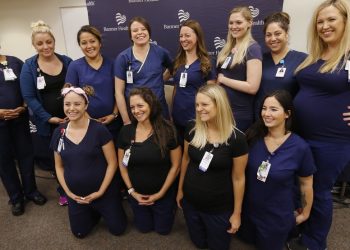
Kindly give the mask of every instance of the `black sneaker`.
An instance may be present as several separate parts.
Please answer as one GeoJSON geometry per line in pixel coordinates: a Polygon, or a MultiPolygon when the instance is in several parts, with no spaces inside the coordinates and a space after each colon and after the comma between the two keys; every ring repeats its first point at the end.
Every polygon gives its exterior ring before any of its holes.
{"type": "Polygon", "coordinates": [[[12,203],[11,211],[14,216],[19,216],[23,214],[24,212],[24,203],[23,201],[19,201],[17,202],[13,204],[12,203]]]}
{"type": "Polygon", "coordinates": [[[300,237],[296,237],[298,238],[293,238],[286,243],[286,246],[288,250],[310,250],[305,246],[303,245],[300,237]]]}

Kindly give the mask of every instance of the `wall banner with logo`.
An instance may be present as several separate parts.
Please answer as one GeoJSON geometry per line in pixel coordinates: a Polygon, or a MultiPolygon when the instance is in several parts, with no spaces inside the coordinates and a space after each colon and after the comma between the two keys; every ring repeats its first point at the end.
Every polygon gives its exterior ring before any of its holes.
{"type": "Polygon", "coordinates": [[[131,45],[131,43],[128,32],[128,23],[131,18],[135,16],[141,16],[147,19],[151,26],[152,32],[151,38],[153,42],[169,50],[174,57],[179,45],[179,30],[180,24],[188,19],[196,19],[201,25],[205,34],[206,44],[210,55],[215,57],[226,41],[228,22],[228,14],[233,7],[238,6],[249,6],[254,19],[253,35],[263,48],[264,43],[263,36],[263,21],[266,16],[273,12],[281,11],[283,6],[283,0],[230,0],[156,0],[86,0],[90,24],[97,27],[103,33],[103,45],[102,50],[103,54],[111,58],[115,58],[119,53],[131,45]]]}

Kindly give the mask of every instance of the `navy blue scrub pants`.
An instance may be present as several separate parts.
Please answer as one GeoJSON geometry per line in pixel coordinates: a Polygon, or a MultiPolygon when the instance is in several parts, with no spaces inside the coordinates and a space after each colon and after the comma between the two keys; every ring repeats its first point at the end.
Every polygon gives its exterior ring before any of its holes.
{"type": "Polygon", "coordinates": [[[212,250],[222,250],[229,249],[231,240],[231,235],[227,231],[231,226],[229,220],[233,211],[216,214],[212,214],[201,212],[197,210],[189,203],[184,199],[182,201],[182,206],[185,219],[191,240],[195,244],[197,248],[203,249],[208,248],[212,250]]]}
{"type": "Polygon", "coordinates": [[[29,131],[29,123],[27,114],[24,114],[15,119],[7,121],[0,121],[0,176],[12,204],[23,200],[25,196],[31,198],[37,194],[37,190],[34,172],[34,155],[32,149],[32,144],[29,131]],[[17,159],[18,163],[19,173],[21,177],[21,182],[16,169],[15,158],[17,159]]]}
{"type": "Polygon", "coordinates": [[[171,188],[167,193],[162,199],[158,200],[152,205],[149,206],[139,205],[137,201],[130,194],[128,200],[133,211],[134,217],[134,223],[138,230],[143,233],[147,233],[153,230],[159,234],[164,235],[169,234],[171,230],[174,223],[176,208],[175,188],[171,188]]]}
{"type": "Polygon", "coordinates": [[[102,216],[111,234],[116,235],[120,235],[125,231],[127,223],[126,215],[121,203],[120,192],[114,185],[109,187],[103,196],[98,199],[94,200],[91,204],[80,204],[68,197],[68,211],[71,230],[74,235],[79,238],[84,238],[94,227],[99,221],[102,216]]]}
{"type": "Polygon", "coordinates": [[[302,241],[305,246],[312,250],[323,250],[327,248],[327,237],[332,223],[333,203],[331,191],[339,175],[343,170],[345,168],[347,159],[349,159],[350,145],[346,144],[347,145],[313,142],[309,142],[311,147],[317,168],[317,172],[315,173],[313,178],[314,198],[313,205],[309,219],[303,224],[302,241]]]}

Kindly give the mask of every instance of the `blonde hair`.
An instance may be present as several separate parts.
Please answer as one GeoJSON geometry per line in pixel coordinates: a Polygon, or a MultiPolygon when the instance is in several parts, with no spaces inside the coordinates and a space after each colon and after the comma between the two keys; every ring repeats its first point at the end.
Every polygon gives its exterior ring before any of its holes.
{"type": "Polygon", "coordinates": [[[39,33],[48,33],[53,39],[55,42],[55,37],[53,36],[52,31],[49,25],[47,25],[44,21],[40,20],[39,21],[31,23],[32,35],[31,34],[32,43],[33,43],[35,35],[39,33]]]}
{"type": "MultiPolygon", "coordinates": [[[[217,114],[216,112],[215,124],[220,132],[220,137],[218,143],[222,144],[223,143],[227,144],[230,137],[234,131],[236,125],[226,92],[220,85],[211,84],[200,87],[196,95],[200,93],[209,97],[213,102],[216,108],[217,114]]],[[[196,114],[195,124],[194,128],[190,132],[190,133],[194,132],[194,136],[190,143],[192,145],[200,149],[204,148],[208,141],[207,130],[207,123],[201,121],[200,117],[196,114]]]]}
{"type": "Polygon", "coordinates": [[[295,71],[295,73],[301,70],[314,63],[321,58],[322,54],[325,50],[327,48],[327,44],[319,37],[317,30],[317,18],[320,11],[327,7],[332,6],[338,9],[344,20],[344,32],[342,37],[339,43],[339,47],[334,55],[332,55],[330,59],[324,62],[324,64],[320,67],[319,72],[322,73],[334,72],[338,67],[338,71],[345,66],[346,60],[349,56],[350,48],[350,21],[348,17],[350,14],[350,8],[349,3],[345,0],[327,0],[318,6],[318,8],[314,11],[308,32],[308,50],[309,54],[307,58],[299,65],[295,71]]]}
{"type": "MultiPolygon", "coordinates": [[[[255,41],[252,36],[251,31],[251,27],[250,29],[249,27],[244,36],[241,44],[239,49],[235,54],[231,63],[230,68],[232,68],[237,64],[241,64],[244,60],[246,56],[248,48],[255,41]]],[[[217,62],[217,66],[222,65],[227,57],[231,52],[232,49],[237,43],[236,39],[233,38],[229,30],[228,29],[227,37],[227,41],[226,43],[220,52],[219,51],[217,62]]],[[[237,13],[241,13],[245,20],[252,23],[253,22],[253,18],[251,12],[249,8],[245,6],[240,6],[233,9],[232,9],[229,15],[229,18],[232,14],[237,13]]]]}

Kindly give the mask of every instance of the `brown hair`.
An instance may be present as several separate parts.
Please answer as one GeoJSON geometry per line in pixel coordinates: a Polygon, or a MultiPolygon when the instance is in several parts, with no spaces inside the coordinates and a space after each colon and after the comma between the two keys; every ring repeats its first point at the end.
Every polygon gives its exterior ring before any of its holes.
{"type": "Polygon", "coordinates": [[[102,37],[100,32],[96,27],[89,25],[85,25],[81,27],[77,34],[77,41],[80,46],[80,37],[82,33],[89,33],[93,35],[99,42],[100,43],[102,44],[102,37]]]}

